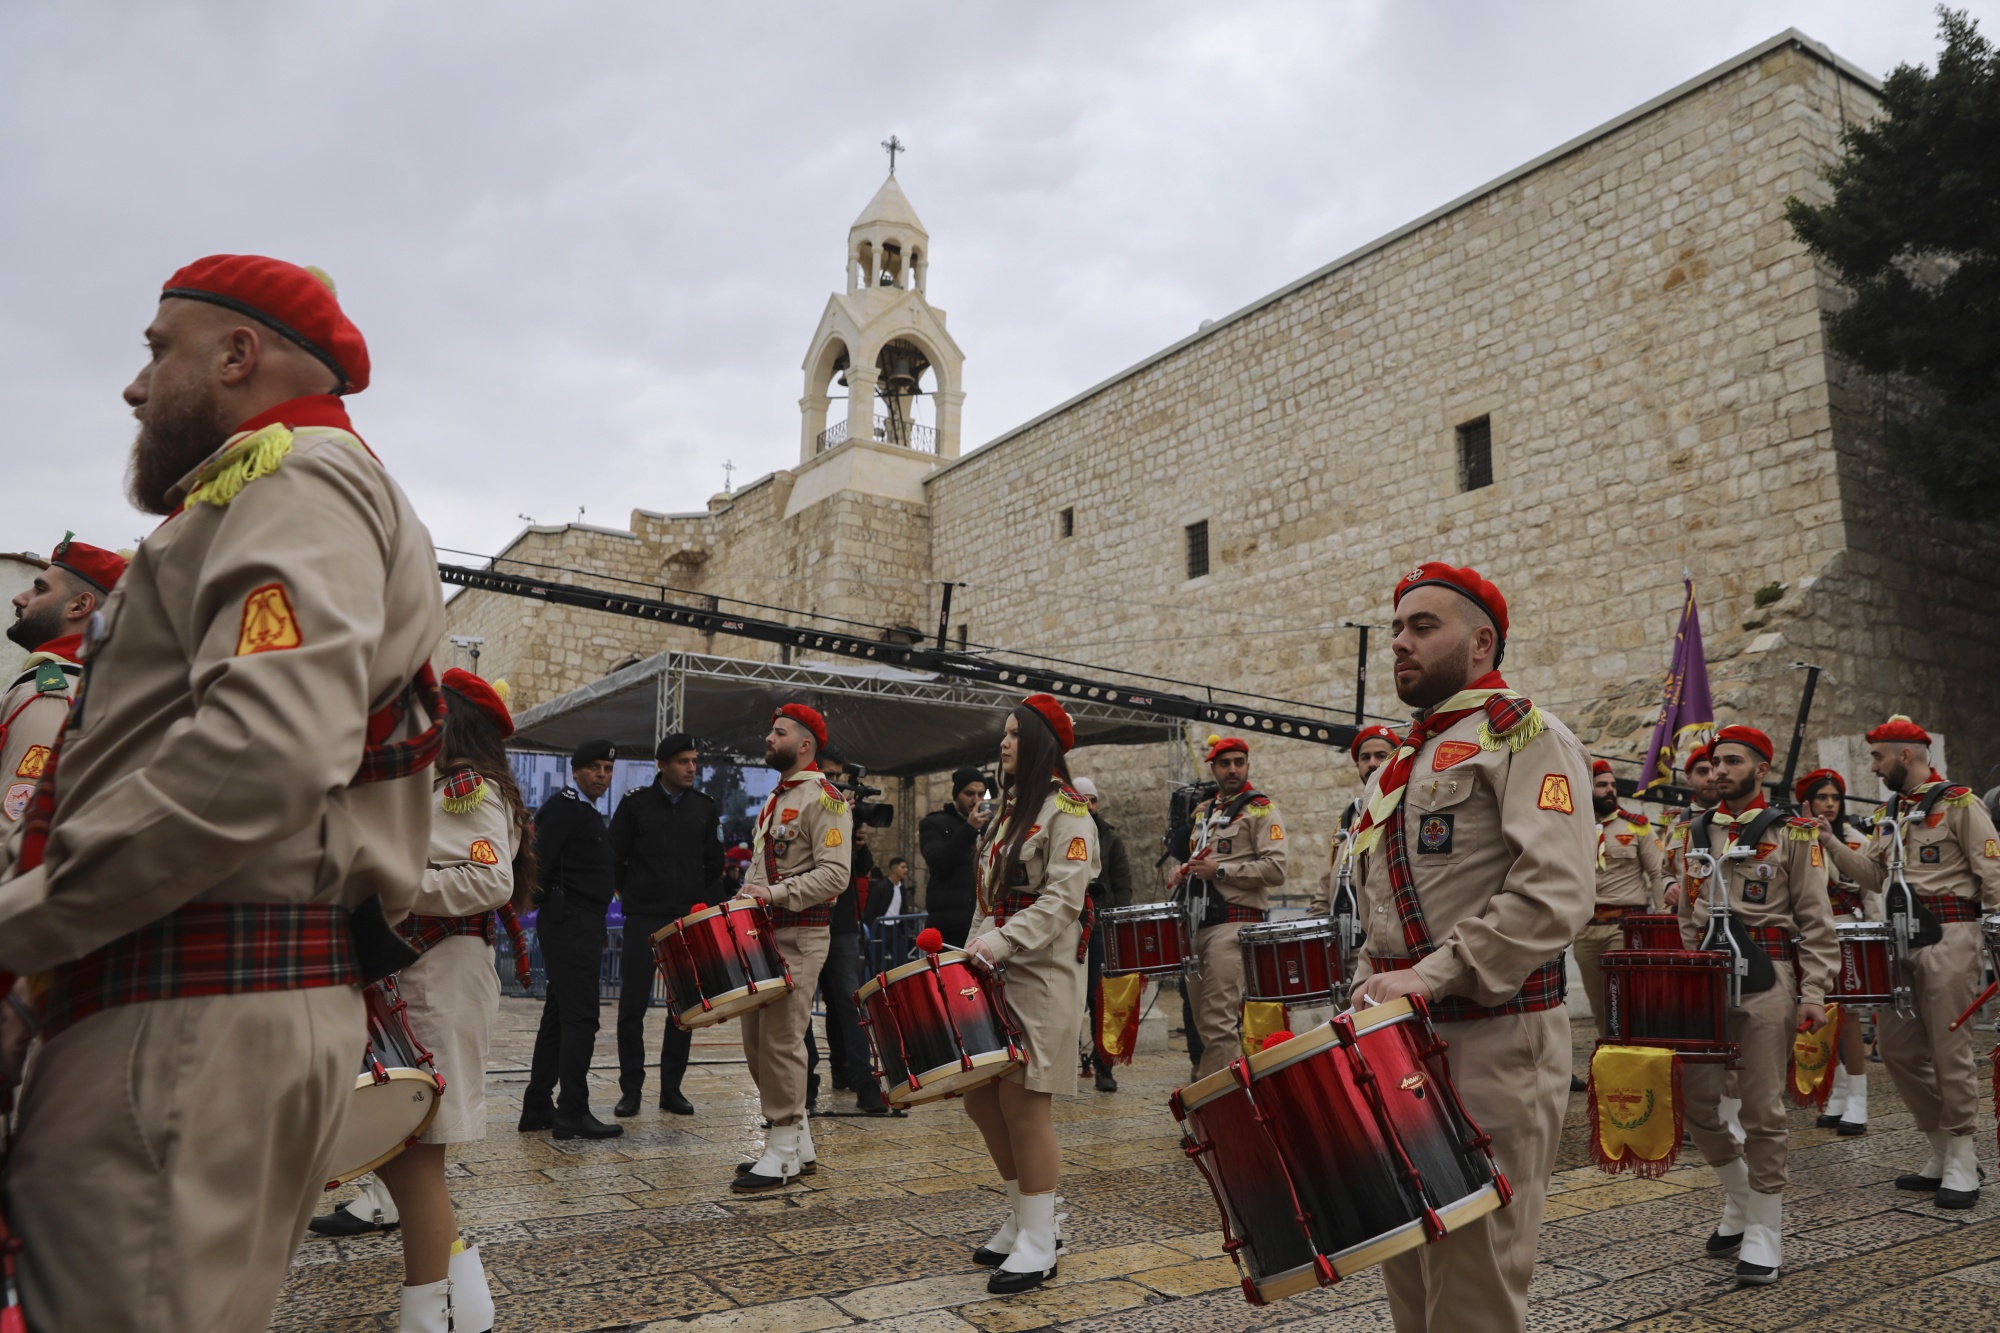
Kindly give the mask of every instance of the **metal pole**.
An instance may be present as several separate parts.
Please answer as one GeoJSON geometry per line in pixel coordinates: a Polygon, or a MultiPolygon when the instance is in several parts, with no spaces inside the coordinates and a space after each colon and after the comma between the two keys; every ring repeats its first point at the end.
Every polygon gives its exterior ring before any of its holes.
{"type": "Polygon", "coordinates": [[[948,626],[955,582],[945,581],[942,585],[942,594],[936,641],[936,646],[940,651],[947,650],[948,626]]]}
{"type": "Polygon", "coordinates": [[[1814,663],[1794,663],[1794,668],[1804,668],[1808,674],[1804,687],[1781,781],[1778,785],[1778,803],[1785,804],[1791,800],[1792,789],[1818,679],[1823,669],[1814,663]]]}
{"type": "Polygon", "coordinates": [[[1357,727],[1363,726],[1367,675],[1367,660],[1369,633],[1370,625],[1360,625],[1359,630],[1354,721],[1357,727]]]}

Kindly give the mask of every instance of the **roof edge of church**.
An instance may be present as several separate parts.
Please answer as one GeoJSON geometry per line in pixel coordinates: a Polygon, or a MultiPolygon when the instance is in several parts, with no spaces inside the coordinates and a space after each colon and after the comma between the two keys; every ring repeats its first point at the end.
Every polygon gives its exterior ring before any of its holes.
{"type": "Polygon", "coordinates": [[[1221,317],[933,470],[923,481],[926,486],[965,463],[984,457],[992,450],[1268,306],[1525,177],[1540,168],[1580,150],[1786,46],[1794,46],[1878,92],[1882,81],[1794,27],[1789,28],[1534,158],[1221,317]]]}

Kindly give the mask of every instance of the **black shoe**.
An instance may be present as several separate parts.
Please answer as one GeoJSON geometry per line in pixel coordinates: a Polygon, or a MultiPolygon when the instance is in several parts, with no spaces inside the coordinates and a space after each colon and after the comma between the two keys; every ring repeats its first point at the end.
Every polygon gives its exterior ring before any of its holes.
{"type": "MultiPolygon", "coordinates": [[[[751,1174],[755,1162],[739,1162],[735,1168],[735,1173],[739,1178],[751,1174]]],[[[798,1176],[816,1174],[816,1160],[801,1163],[798,1176]]]]}
{"type": "Polygon", "coordinates": [[[330,1214],[312,1218],[309,1223],[309,1229],[312,1233],[333,1238],[350,1238],[378,1231],[386,1232],[395,1229],[400,1223],[392,1222],[379,1223],[369,1218],[364,1218],[344,1207],[339,1207],[330,1214]]]}
{"type": "Polygon", "coordinates": [[[1745,1233],[1725,1234],[1718,1229],[1706,1240],[1706,1253],[1712,1257],[1724,1257],[1738,1253],[1745,1233]]]}
{"type": "Polygon", "coordinates": [[[1570,1077],[1570,1091],[1573,1093],[1587,1091],[1587,1082],[1573,1074],[1570,1077]]]}
{"type": "Polygon", "coordinates": [[[587,1111],[576,1117],[557,1116],[554,1125],[554,1139],[561,1140],[580,1138],[598,1140],[622,1136],[623,1126],[601,1121],[587,1111]]]}
{"type": "Polygon", "coordinates": [[[676,1115],[689,1116],[694,1115],[695,1107],[676,1089],[663,1089],[660,1096],[659,1109],[676,1115]]]}
{"type": "Polygon", "coordinates": [[[987,1289],[990,1294],[1015,1294],[1036,1288],[1057,1275],[1058,1267],[1053,1265],[1046,1270],[1023,1272],[1012,1272],[996,1268],[989,1278],[987,1289]]]}
{"type": "Polygon", "coordinates": [[[1980,1190],[1976,1189],[1968,1191],[1964,1191],[1945,1188],[1940,1184],[1933,1199],[1935,1206],[1945,1209],[1959,1210],[1972,1208],[1978,1203],[1980,1190]]]}
{"type": "Polygon", "coordinates": [[[1097,1092],[1116,1093],[1119,1089],[1115,1078],[1108,1069],[1098,1069],[1095,1074],[1094,1085],[1097,1092]]]}
{"type": "Polygon", "coordinates": [[[524,1109],[517,1126],[517,1131],[523,1133],[536,1132],[553,1128],[555,1121],[553,1108],[541,1109],[524,1109]]]}
{"type": "MultiPolygon", "coordinates": [[[[983,1245],[974,1251],[973,1262],[977,1265],[989,1268],[996,1268],[1008,1258],[1008,1254],[988,1249],[983,1245]]],[[[1056,1247],[1059,1252],[1065,1248],[1063,1240],[1058,1239],[1056,1247]]]]}
{"type": "Polygon", "coordinates": [[[818,1110],[816,1105],[821,1083],[818,1074],[813,1074],[809,1076],[805,1102],[805,1109],[809,1112],[818,1110]]]}
{"type": "Polygon", "coordinates": [[[1868,1125],[1864,1122],[1857,1123],[1840,1120],[1835,1127],[1838,1135],[1846,1137],[1861,1136],[1868,1132],[1868,1125]]]}
{"type": "Polygon", "coordinates": [[[640,1107],[640,1095],[638,1091],[630,1091],[622,1094],[613,1109],[613,1115],[618,1118],[632,1118],[638,1114],[640,1107]]]}
{"type": "Polygon", "coordinates": [[[1839,1113],[1824,1113],[1817,1116],[1815,1122],[1816,1127],[1822,1129],[1836,1128],[1844,1123],[1839,1113]]]}
{"type": "Polygon", "coordinates": [[[831,1086],[834,1091],[852,1091],[847,1077],[842,1074],[835,1074],[831,1081],[831,1086]]]}
{"type": "Polygon", "coordinates": [[[1760,1265],[1746,1261],[1739,1261],[1736,1267],[1735,1276],[1740,1286],[1755,1285],[1769,1285],[1778,1281],[1779,1271],[1777,1267],[1760,1265]]]}
{"type": "Polygon", "coordinates": [[[741,1168],[731,1184],[732,1191],[740,1193],[754,1193],[779,1188],[798,1178],[784,1178],[767,1176],[741,1168]]]}
{"type": "Polygon", "coordinates": [[[857,1108],[861,1113],[873,1116],[885,1116],[889,1114],[890,1109],[878,1087],[871,1083],[863,1087],[859,1092],[857,1098],[857,1108]]]}
{"type": "Polygon", "coordinates": [[[1913,1192],[1935,1192],[1942,1186],[1942,1178],[1925,1176],[1915,1173],[1906,1173],[1897,1176],[1894,1181],[1895,1189],[1913,1192]]]}

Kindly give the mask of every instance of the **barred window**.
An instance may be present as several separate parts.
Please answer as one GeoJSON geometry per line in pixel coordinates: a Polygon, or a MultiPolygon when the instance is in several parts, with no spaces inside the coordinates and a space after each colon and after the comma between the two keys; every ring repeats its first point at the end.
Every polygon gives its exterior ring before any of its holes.
{"type": "Polygon", "coordinates": [[[1206,576],[1210,571],[1208,521],[1203,520],[1186,526],[1186,542],[1187,578],[1194,579],[1206,576]]]}
{"type": "Polygon", "coordinates": [[[1490,486],[1493,481],[1493,473],[1490,416],[1484,416],[1456,427],[1460,491],[1469,491],[1490,486]]]}

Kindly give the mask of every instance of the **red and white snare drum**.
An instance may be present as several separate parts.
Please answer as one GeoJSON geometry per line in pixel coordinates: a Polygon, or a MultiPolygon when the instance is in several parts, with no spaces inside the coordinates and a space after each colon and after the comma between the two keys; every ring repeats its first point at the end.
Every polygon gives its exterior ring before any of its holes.
{"type": "Polygon", "coordinates": [[[677,1026],[686,1031],[717,1024],[786,998],[796,986],[777,944],[766,907],[750,899],[736,899],[718,906],[703,908],[665,926],[652,936],[652,949],[667,990],[670,1011],[677,1026]]]}
{"type": "Polygon", "coordinates": [[[1002,982],[977,970],[960,950],[923,957],[870,979],[854,995],[876,1054],[877,1073],[888,1081],[890,1102],[900,1108],[957,1095],[1025,1067],[1026,1057],[1015,1042],[1016,1032],[1005,1007],[1002,982]]]}
{"type": "Polygon", "coordinates": [[[1186,1152],[1207,1179],[1222,1213],[1225,1251],[1236,1258],[1250,1303],[1261,1304],[1330,1283],[1442,1236],[1508,1203],[1513,1193],[1491,1158],[1488,1139],[1468,1117],[1451,1081],[1444,1048],[1421,1005],[1402,998],[1328,1023],[1252,1056],[1174,1093],[1170,1105],[1183,1130],[1186,1152]]]}
{"type": "Polygon", "coordinates": [[[367,1037],[350,1104],[332,1159],[335,1170],[324,1187],[331,1190],[394,1158],[426,1130],[436,1114],[445,1079],[435,1069],[433,1057],[408,1027],[405,1004],[391,976],[363,988],[367,1037]]]}
{"type": "Polygon", "coordinates": [[[1333,922],[1323,919],[1306,920],[1243,925],[1239,932],[1246,999],[1261,1001],[1279,1001],[1300,1005],[1334,1000],[1336,990],[1345,979],[1333,922]]]}
{"type": "Polygon", "coordinates": [[[1678,915],[1670,913],[1630,913],[1623,918],[1624,946],[1625,950],[1661,950],[1678,951],[1684,949],[1678,915]]]}
{"type": "Polygon", "coordinates": [[[1139,974],[1153,976],[1181,974],[1185,962],[1192,956],[1187,911],[1182,903],[1164,902],[1105,908],[1098,912],[1096,929],[1102,933],[1105,946],[1104,975],[1139,974]]]}
{"type": "Polygon", "coordinates": [[[1604,1044],[1659,1046],[1675,1050],[1688,1060],[1733,1061],[1738,1050],[1728,1035],[1728,979],[1732,958],[1724,952],[1673,950],[1608,951],[1599,957],[1605,984],[1604,1044]]]}
{"type": "Polygon", "coordinates": [[[1891,928],[1886,922],[1836,922],[1835,928],[1840,950],[1841,966],[1835,989],[1828,999],[1845,1005],[1883,1005],[1894,1003],[1894,960],[1891,928]]]}

